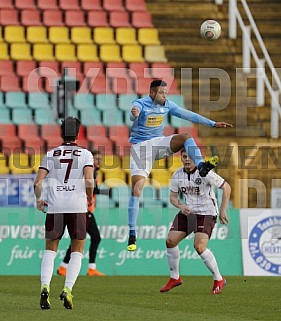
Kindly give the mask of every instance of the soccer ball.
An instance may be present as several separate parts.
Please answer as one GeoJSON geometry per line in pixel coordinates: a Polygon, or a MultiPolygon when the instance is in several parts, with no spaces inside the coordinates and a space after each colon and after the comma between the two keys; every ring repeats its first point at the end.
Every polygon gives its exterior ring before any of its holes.
{"type": "Polygon", "coordinates": [[[207,21],[203,22],[200,28],[200,33],[202,38],[209,40],[215,40],[219,38],[221,34],[221,27],[219,23],[217,21],[213,20],[205,20],[207,21]]]}

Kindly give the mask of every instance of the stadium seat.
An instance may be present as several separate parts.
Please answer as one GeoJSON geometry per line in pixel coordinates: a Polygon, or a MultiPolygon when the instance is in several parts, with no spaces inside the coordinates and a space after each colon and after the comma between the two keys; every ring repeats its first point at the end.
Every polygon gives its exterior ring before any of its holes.
{"type": "Polygon", "coordinates": [[[91,33],[91,29],[88,27],[73,27],[71,30],[71,41],[76,44],[91,44],[93,43],[91,33]]]}
{"type": "Polygon", "coordinates": [[[69,34],[69,29],[66,27],[58,27],[54,26],[49,28],[49,41],[55,44],[66,44],[70,43],[69,34]]]}
{"type": "Polygon", "coordinates": [[[192,127],[192,123],[189,121],[173,116],[170,119],[169,123],[170,123],[172,127],[173,125],[173,127],[178,129],[178,128],[186,126],[191,127],[192,127]]]}
{"type": "Polygon", "coordinates": [[[12,43],[10,47],[10,51],[11,59],[16,60],[32,60],[31,51],[31,47],[29,44],[25,43],[12,43]]]}
{"type": "Polygon", "coordinates": [[[125,0],[125,8],[129,11],[147,11],[145,3],[145,0],[125,0]]]}
{"type": "Polygon", "coordinates": [[[42,154],[45,150],[45,144],[43,140],[39,137],[38,128],[39,127],[35,124],[22,124],[18,125],[18,137],[24,141],[24,149],[28,150],[30,155],[31,154],[38,153],[42,152],[42,154]]]}
{"type": "Polygon", "coordinates": [[[22,90],[26,92],[39,92],[43,91],[44,84],[43,83],[43,78],[40,77],[36,71],[32,72],[29,76],[22,77],[22,90]]]}
{"type": "Polygon", "coordinates": [[[112,92],[116,94],[116,95],[125,94],[131,94],[135,92],[134,87],[133,80],[129,77],[125,77],[127,78],[113,78],[112,81],[112,92]]]}
{"type": "Polygon", "coordinates": [[[54,140],[59,137],[61,142],[63,140],[60,138],[61,132],[60,126],[57,124],[42,124],[41,129],[41,135],[42,139],[46,140],[46,142],[48,142],[54,140]]]}
{"type": "Polygon", "coordinates": [[[75,46],[70,44],[57,44],[55,48],[55,54],[56,60],[61,61],[75,61],[77,60],[75,52],[75,46]]]}
{"type": "Polygon", "coordinates": [[[56,61],[43,61],[39,62],[39,70],[38,70],[40,75],[46,77],[50,76],[52,77],[56,75],[60,76],[59,63],[56,61]]]}
{"type": "Polygon", "coordinates": [[[158,197],[158,188],[157,188],[152,185],[146,185],[148,186],[144,186],[141,198],[140,199],[141,204],[142,202],[142,206],[147,208],[156,207],[162,208],[162,202],[158,197]]]}
{"type": "Polygon", "coordinates": [[[49,1],[43,0],[37,0],[37,5],[39,9],[43,10],[47,10],[51,9],[56,10],[58,9],[57,2],[57,0],[47,0],[49,1]]]}
{"type": "Polygon", "coordinates": [[[93,37],[94,43],[99,44],[115,44],[114,35],[114,29],[109,27],[98,27],[94,29],[93,37]]]}
{"type": "Polygon", "coordinates": [[[117,109],[116,104],[116,95],[108,93],[109,94],[102,93],[100,94],[96,94],[96,107],[100,110],[102,111],[109,110],[117,109]]]}
{"type": "Polygon", "coordinates": [[[12,174],[31,174],[32,172],[32,170],[29,165],[29,159],[28,154],[24,153],[14,153],[10,155],[9,160],[8,162],[11,173],[12,174]]]}
{"type": "Polygon", "coordinates": [[[109,13],[109,22],[111,26],[111,27],[115,28],[122,27],[131,27],[131,25],[129,21],[129,16],[128,12],[124,11],[112,11],[110,12],[109,13]]]}
{"type": "Polygon", "coordinates": [[[33,173],[37,173],[37,172],[39,168],[39,166],[40,166],[44,156],[45,156],[45,150],[43,154],[39,153],[31,154],[30,157],[30,167],[33,173]]]}
{"type": "Polygon", "coordinates": [[[16,64],[16,71],[17,75],[22,77],[27,76],[35,69],[36,69],[36,62],[34,61],[17,61],[16,64]]]}
{"type": "Polygon", "coordinates": [[[78,93],[74,95],[74,107],[79,110],[91,110],[95,107],[94,100],[94,96],[93,94],[85,93],[78,93]]]}
{"type": "Polygon", "coordinates": [[[79,44],[77,47],[77,59],[80,61],[84,62],[89,61],[93,62],[94,61],[99,61],[97,46],[93,44],[79,44]]]}
{"type": "Polygon", "coordinates": [[[104,66],[102,62],[84,62],[83,67],[83,72],[86,77],[87,74],[87,77],[104,77],[104,66]]]}
{"type": "Polygon", "coordinates": [[[6,26],[4,30],[4,38],[6,42],[11,43],[24,43],[26,42],[25,35],[25,30],[23,26],[14,26],[8,25],[10,26],[6,26]]]}
{"type": "MultiPolygon", "coordinates": [[[[88,140],[93,144],[93,148],[98,150],[104,155],[112,155],[113,153],[113,144],[109,138],[107,137],[98,136],[94,134],[95,135],[88,135],[88,140]]],[[[89,128],[87,131],[89,132],[89,128]]]]}
{"type": "Polygon", "coordinates": [[[27,28],[27,41],[31,43],[46,43],[48,42],[47,33],[47,28],[43,26],[30,26],[28,27],[27,28]]]}
{"type": "Polygon", "coordinates": [[[122,111],[115,108],[115,109],[103,111],[103,122],[107,127],[116,126],[120,126],[124,125],[123,118],[123,113],[122,111]]]}
{"type": "Polygon", "coordinates": [[[115,78],[126,78],[128,77],[126,64],[123,62],[108,62],[106,66],[106,77],[115,78]]]}
{"type": "MultiPolygon", "coordinates": [[[[0,175],[2,175],[9,174],[10,170],[10,169],[7,165],[7,159],[5,155],[6,154],[0,153],[0,175]]],[[[1,142],[1,137],[0,140],[1,142]]]]}
{"type": "Polygon", "coordinates": [[[16,8],[21,10],[26,9],[35,9],[36,7],[34,0],[14,0],[14,4],[16,8]]]}
{"type": "Polygon", "coordinates": [[[13,61],[0,60],[0,76],[6,75],[10,75],[14,74],[14,70],[13,61]]]}
{"type": "Polygon", "coordinates": [[[21,124],[32,124],[33,122],[32,113],[30,109],[22,109],[16,108],[12,110],[12,117],[13,123],[18,125],[21,124]]]}
{"type": "Polygon", "coordinates": [[[107,209],[110,208],[115,208],[115,204],[111,198],[110,199],[108,195],[101,194],[97,194],[96,197],[96,207],[99,208],[107,209]]]}
{"type": "Polygon", "coordinates": [[[80,119],[82,124],[86,126],[98,125],[102,125],[102,123],[101,112],[95,108],[94,108],[90,110],[88,109],[84,109],[80,111],[80,119]]]}
{"type": "Polygon", "coordinates": [[[66,25],[71,27],[76,26],[82,26],[80,27],[86,26],[85,19],[85,15],[83,11],[77,10],[68,10],[66,11],[65,12],[65,23],[66,25]]]}
{"type": "Polygon", "coordinates": [[[124,110],[122,111],[129,112],[131,110],[132,106],[132,104],[133,100],[138,99],[137,95],[135,94],[120,94],[118,100],[117,98],[118,104],[119,109],[124,110]]]}
{"type": "Polygon", "coordinates": [[[116,187],[121,185],[126,184],[126,172],[125,172],[120,168],[115,168],[117,169],[112,169],[109,171],[104,172],[104,177],[103,184],[105,184],[110,188],[116,187]]]}
{"type": "Polygon", "coordinates": [[[101,1],[99,0],[81,0],[81,1],[80,5],[82,9],[86,11],[95,10],[102,10],[101,3],[101,1]]]}
{"type": "Polygon", "coordinates": [[[143,50],[142,46],[138,45],[123,45],[122,50],[122,56],[123,60],[129,63],[134,62],[144,62],[143,54],[143,50]]]}
{"type": "Polygon", "coordinates": [[[18,11],[14,9],[5,9],[0,5],[0,9],[1,7],[0,14],[0,24],[3,26],[10,25],[18,25],[20,24],[19,21],[18,11]]]}
{"type": "Polygon", "coordinates": [[[14,9],[13,0],[0,0],[0,7],[3,8],[7,8],[14,9]]]}
{"type": "Polygon", "coordinates": [[[2,124],[11,124],[10,110],[8,109],[4,106],[4,108],[1,107],[0,110],[1,117],[0,122],[1,125],[0,126],[2,126],[2,124]]]}
{"type": "Polygon", "coordinates": [[[158,34],[158,30],[155,28],[139,28],[138,31],[138,42],[143,45],[159,45],[160,43],[158,34]]]}
{"type": "Polygon", "coordinates": [[[26,97],[25,93],[21,92],[7,92],[5,96],[6,100],[6,106],[10,108],[20,108],[27,109],[28,107],[28,105],[26,103],[26,97]]]}
{"type": "Polygon", "coordinates": [[[135,86],[136,92],[140,95],[148,95],[150,86],[150,82],[151,83],[153,79],[151,78],[139,78],[135,80],[135,86]]]}
{"type": "Polygon", "coordinates": [[[41,26],[42,24],[39,10],[31,9],[26,9],[21,11],[21,25],[26,26],[41,26]]]}
{"type": "Polygon", "coordinates": [[[39,125],[44,125],[48,124],[48,125],[52,124],[56,124],[56,122],[53,113],[51,109],[36,109],[35,112],[35,118],[34,116],[35,123],[37,123],[39,125]]]}
{"type": "Polygon", "coordinates": [[[169,94],[168,97],[168,99],[173,101],[174,102],[179,106],[181,107],[185,107],[185,100],[183,95],[179,94],[175,95],[177,94],[169,94]]]}
{"type": "Polygon", "coordinates": [[[146,61],[151,63],[154,62],[167,62],[167,60],[165,54],[165,50],[163,46],[159,45],[160,46],[152,45],[147,45],[146,47],[145,45],[145,50],[144,57],[146,61]]]}
{"type": "Polygon", "coordinates": [[[46,109],[50,108],[50,104],[48,94],[44,92],[33,92],[28,94],[28,104],[30,108],[35,109],[46,109]]]}
{"type": "Polygon", "coordinates": [[[90,92],[95,94],[106,93],[111,93],[111,90],[109,82],[103,75],[102,77],[98,77],[88,78],[89,82],[89,84],[90,92]]]}
{"type": "MultiPolygon", "coordinates": [[[[19,139],[16,134],[16,126],[13,124],[1,124],[0,129],[0,140],[1,138],[2,142],[8,140],[9,140],[14,138],[20,145],[21,147],[21,141],[20,143],[19,139]]],[[[17,146],[19,146],[18,144],[17,146]]]]}
{"type": "Polygon", "coordinates": [[[121,62],[122,60],[121,56],[120,55],[120,47],[121,46],[112,44],[113,45],[107,44],[105,44],[100,46],[100,59],[104,62],[121,62]]]}
{"type": "Polygon", "coordinates": [[[107,17],[107,13],[105,11],[95,10],[91,10],[93,11],[89,11],[87,15],[87,24],[91,27],[108,27],[107,17]]]}
{"type": "Polygon", "coordinates": [[[135,28],[121,27],[120,28],[116,28],[116,34],[115,39],[116,37],[116,42],[121,45],[129,44],[133,44],[133,45],[137,44],[136,35],[136,30],[135,28]]]}
{"type": "Polygon", "coordinates": [[[56,10],[44,10],[43,13],[43,24],[48,27],[57,26],[64,26],[63,15],[62,11],[56,10]]]}
{"type": "Polygon", "coordinates": [[[130,77],[135,78],[140,78],[151,77],[149,70],[149,66],[147,62],[143,62],[139,63],[138,61],[137,63],[131,62],[133,63],[129,63],[129,73],[130,77]]]}
{"type": "Polygon", "coordinates": [[[129,198],[131,194],[131,188],[126,184],[125,183],[123,187],[122,185],[112,187],[111,192],[112,200],[117,204],[118,208],[127,208],[128,206],[129,198]]]}
{"type": "Polygon", "coordinates": [[[122,158],[122,167],[123,171],[127,172],[128,174],[130,171],[130,155],[123,155],[122,158]]]}
{"type": "Polygon", "coordinates": [[[80,8],[79,4],[79,0],[71,0],[73,1],[65,0],[59,0],[59,7],[63,10],[79,10],[80,8]]]}
{"type": "Polygon", "coordinates": [[[17,76],[13,75],[7,75],[1,77],[0,87],[0,91],[6,92],[9,91],[21,91],[20,86],[19,79],[17,76]]]}
{"type": "Polygon", "coordinates": [[[103,0],[103,8],[107,11],[124,11],[123,1],[121,0],[114,0],[116,1],[108,0],[103,0]]]}
{"type": "Polygon", "coordinates": [[[4,103],[4,93],[2,92],[0,92],[0,107],[1,111],[5,109],[6,109],[6,105],[4,103]]]}
{"type": "Polygon", "coordinates": [[[151,15],[148,11],[133,11],[132,14],[132,26],[136,28],[152,28],[153,26],[151,15]]]}
{"type": "Polygon", "coordinates": [[[110,127],[109,128],[109,135],[110,139],[114,142],[115,146],[115,153],[121,156],[126,155],[130,153],[131,142],[130,144],[128,140],[129,138],[129,128],[126,126],[112,126],[110,127]]]}
{"type": "Polygon", "coordinates": [[[64,73],[64,69],[67,68],[75,69],[75,73],[79,75],[82,73],[81,66],[81,62],[79,61],[65,61],[61,62],[61,70],[62,74],[64,73]]]}
{"type": "Polygon", "coordinates": [[[182,163],[181,159],[181,155],[179,154],[175,155],[173,155],[167,158],[167,169],[172,173],[173,173],[181,167],[183,166],[182,163]]]}
{"type": "Polygon", "coordinates": [[[167,78],[172,79],[174,78],[174,68],[168,63],[152,63],[151,66],[151,77],[154,78],[163,79],[167,78]]]}
{"type": "Polygon", "coordinates": [[[164,127],[163,135],[165,136],[169,136],[175,134],[175,128],[173,126],[169,125],[168,125],[164,127]]]}
{"type": "Polygon", "coordinates": [[[171,175],[170,171],[162,169],[152,169],[151,174],[152,180],[152,184],[156,186],[169,186],[170,184],[171,175]]]}
{"type": "Polygon", "coordinates": [[[107,137],[107,130],[105,126],[104,125],[94,126],[92,125],[87,127],[87,137],[88,139],[94,137],[107,137]]]}
{"type": "Polygon", "coordinates": [[[53,53],[53,45],[49,44],[34,44],[33,47],[33,56],[35,60],[40,61],[54,61],[55,59],[53,53]]]}
{"type": "Polygon", "coordinates": [[[0,43],[0,60],[9,60],[10,58],[8,54],[8,47],[7,43],[0,43]]]}

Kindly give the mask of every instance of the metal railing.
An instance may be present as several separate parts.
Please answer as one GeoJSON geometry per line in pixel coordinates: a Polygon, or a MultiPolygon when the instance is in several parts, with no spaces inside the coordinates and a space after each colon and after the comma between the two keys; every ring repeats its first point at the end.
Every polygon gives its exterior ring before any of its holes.
{"type": "MultiPolygon", "coordinates": [[[[250,25],[245,25],[238,8],[237,4],[237,0],[229,0],[229,39],[237,39],[237,20],[242,32],[242,44],[243,66],[243,71],[248,74],[251,70],[251,55],[256,63],[256,90],[257,94],[256,101],[257,106],[264,106],[265,102],[265,87],[268,91],[271,98],[271,138],[279,138],[279,119],[281,116],[281,109],[279,100],[281,91],[281,83],[280,78],[274,66],[263,41],[252,15],[247,3],[246,0],[239,0],[242,4],[250,25]],[[251,39],[251,33],[252,31],[259,45],[259,47],[264,57],[260,59],[251,39]],[[274,89],[265,72],[265,65],[267,65],[268,69],[271,73],[276,89],[274,89]]],[[[220,0],[215,1],[221,2],[220,0]]]]}

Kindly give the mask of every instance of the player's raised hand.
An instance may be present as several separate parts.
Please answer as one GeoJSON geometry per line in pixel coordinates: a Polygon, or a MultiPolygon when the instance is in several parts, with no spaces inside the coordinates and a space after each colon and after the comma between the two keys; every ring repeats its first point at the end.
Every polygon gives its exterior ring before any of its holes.
{"type": "Polygon", "coordinates": [[[233,125],[225,122],[216,122],[214,127],[217,128],[227,128],[228,127],[233,128],[233,125]]]}
{"type": "Polygon", "coordinates": [[[139,116],[140,112],[138,108],[135,107],[134,106],[131,110],[132,115],[136,118],[139,116]]]}

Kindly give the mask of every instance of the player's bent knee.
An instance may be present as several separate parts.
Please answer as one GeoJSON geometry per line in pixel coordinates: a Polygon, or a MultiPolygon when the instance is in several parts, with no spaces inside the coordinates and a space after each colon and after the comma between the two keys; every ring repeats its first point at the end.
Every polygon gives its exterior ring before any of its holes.
{"type": "Polygon", "coordinates": [[[197,253],[200,255],[206,250],[206,248],[205,244],[194,244],[194,247],[197,253]]]}
{"type": "Polygon", "coordinates": [[[168,248],[172,248],[177,246],[178,244],[179,243],[175,240],[170,238],[167,238],[166,241],[166,247],[168,248]]]}

